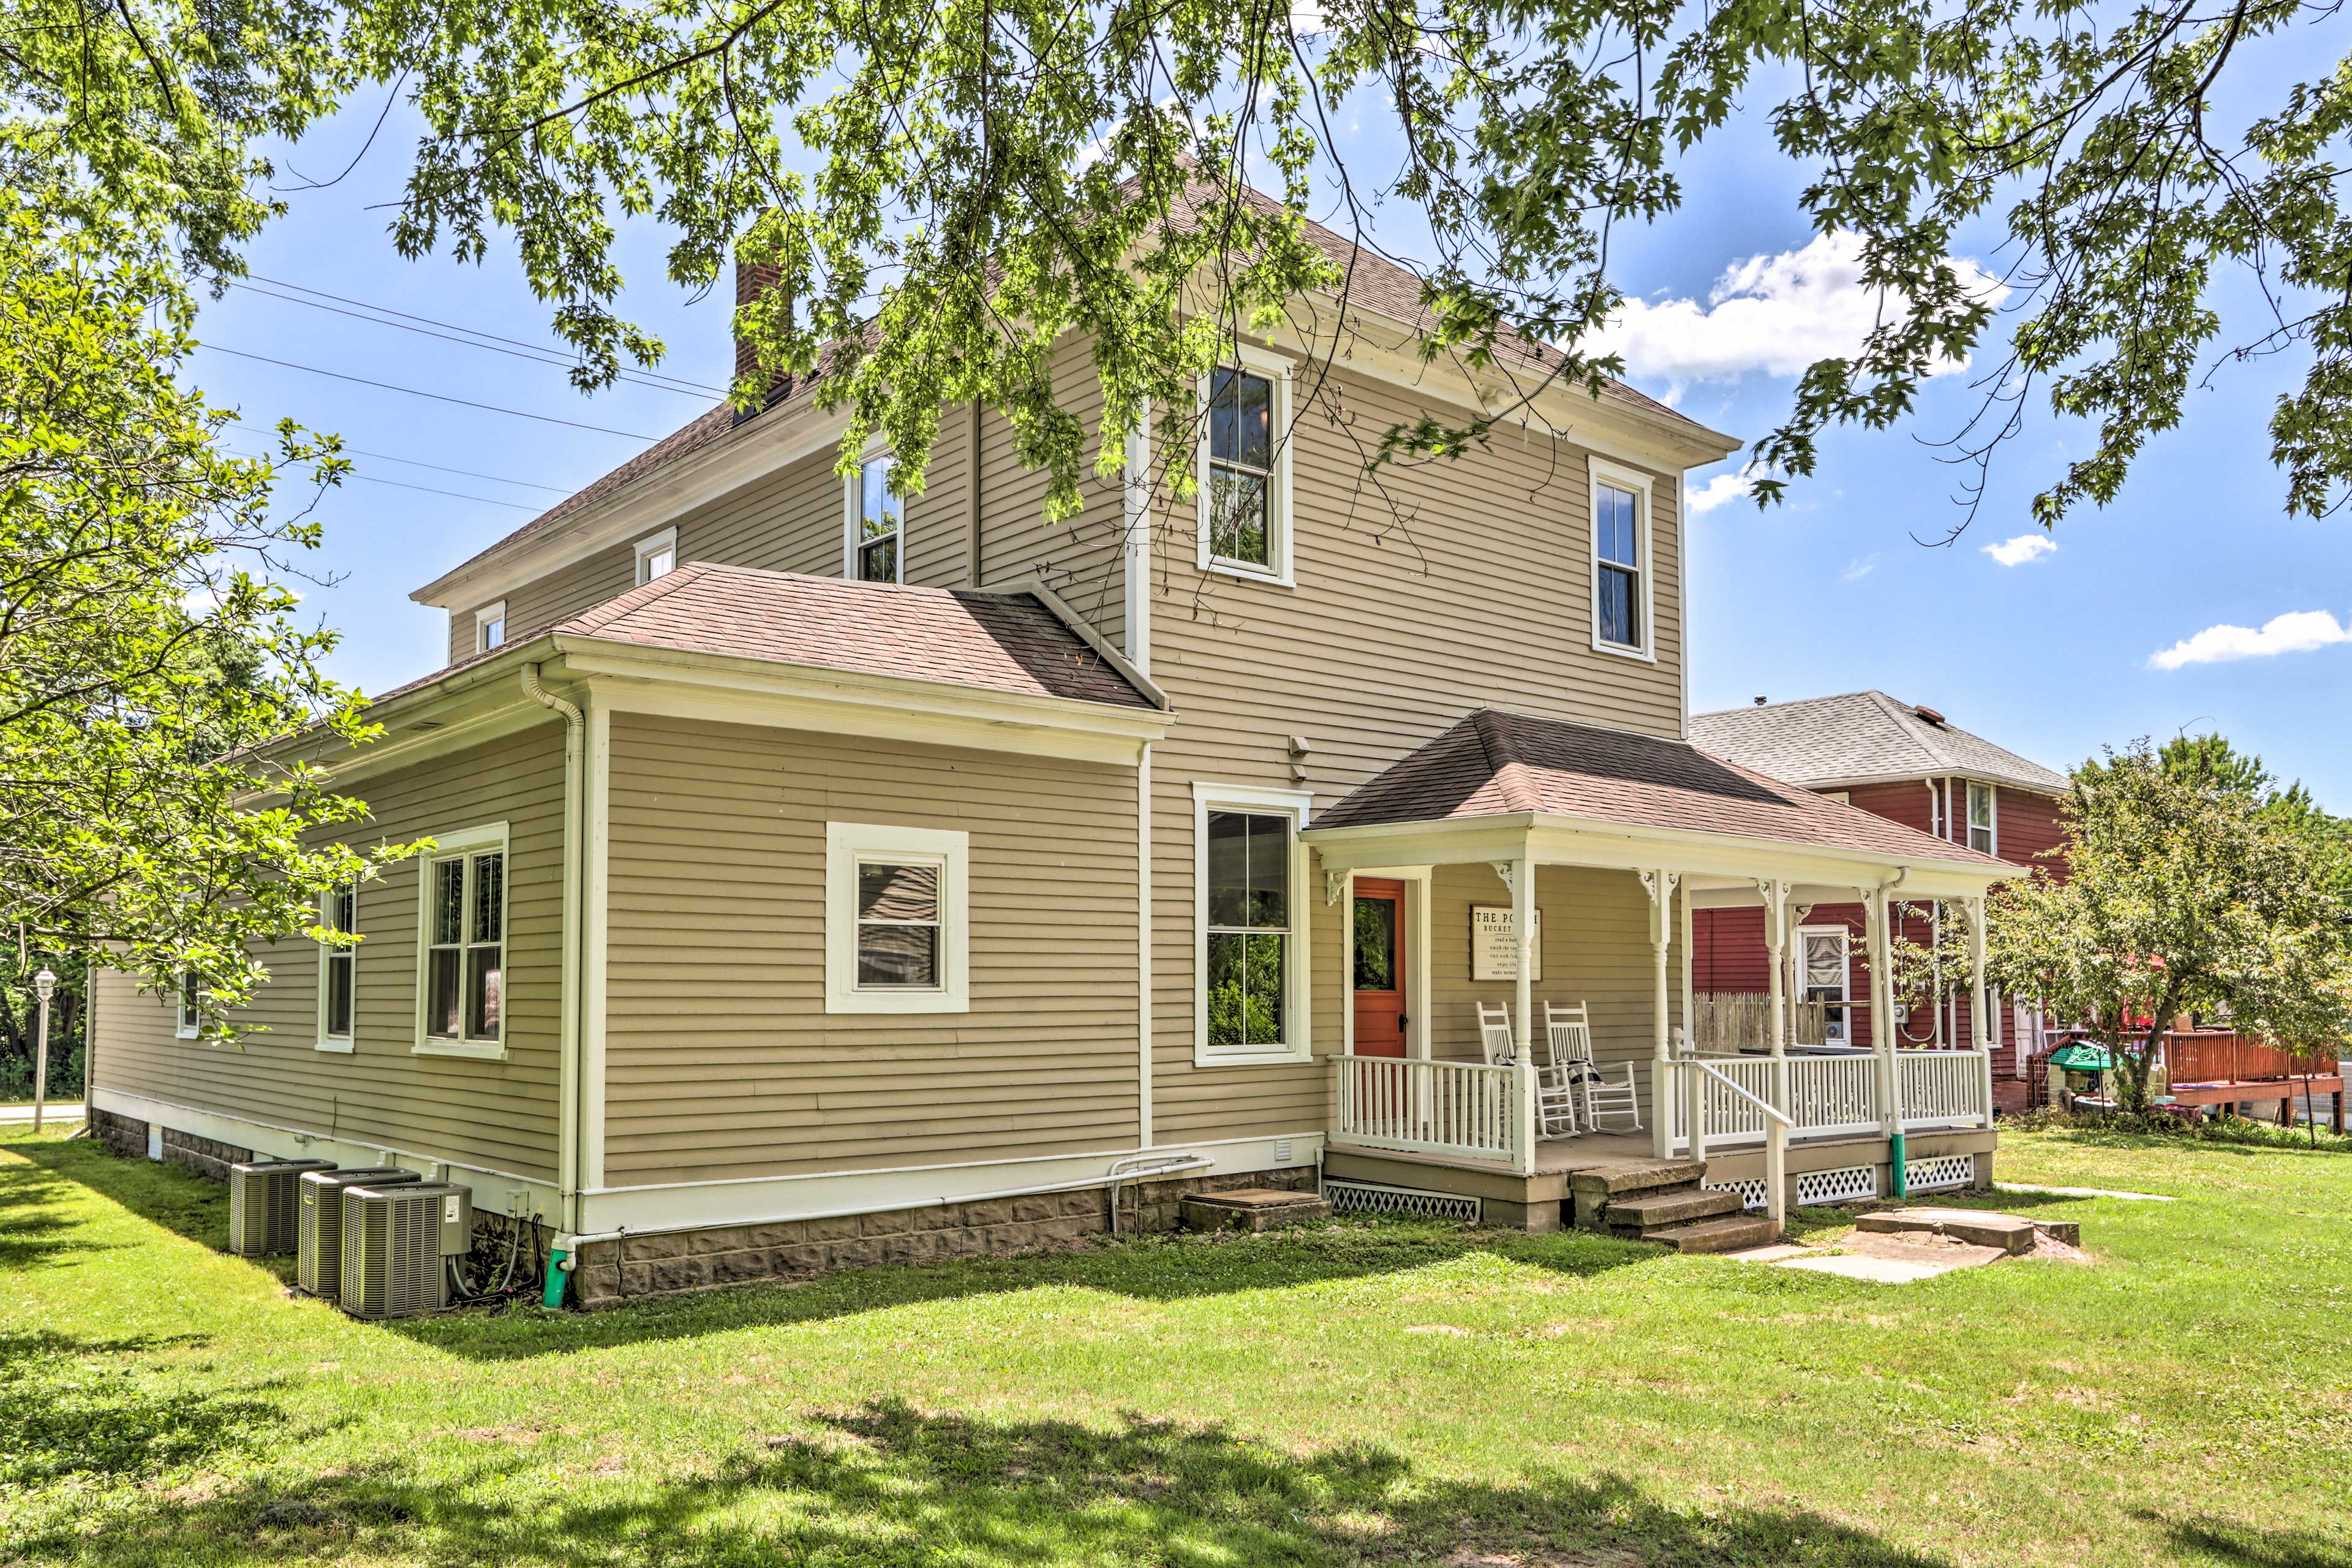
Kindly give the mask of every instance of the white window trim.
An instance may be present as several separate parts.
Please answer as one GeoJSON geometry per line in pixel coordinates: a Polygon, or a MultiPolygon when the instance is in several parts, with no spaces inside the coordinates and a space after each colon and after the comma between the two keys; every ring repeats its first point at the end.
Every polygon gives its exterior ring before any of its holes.
{"type": "Polygon", "coordinates": [[[1311,901],[1307,896],[1308,848],[1298,836],[1309,824],[1312,792],[1276,788],[1195,782],[1192,787],[1195,810],[1194,902],[1194,972],[1192,987],[1194,1018],[1194,1064],[1202,1068],[1305,1062],[1310,1060],[1311,901]],[[1212,1047],[1208,1041],[1208,816],[1218,809],[1287,814],[1293,819],[1290,890],[1290,944],[1286,966],[1285,1047],[1276,1050],[1248,1047],[1212,1047]]]}
{"type": "Polygon", "coordinates": [[[1654,570],[1656,523],[1652,477],[1597,457],[1589,457],[1587,522],[1589,563],[1587,593],[1591,646],[1598,652],[1654,663],[1657,658],[1657,630],[1654,611],[1654,570]],[[1600,635],[1599,574],[1601,564],[1596,493],[1604,484],[1637,495],[1638,563],[1642,643],[1636,647],[1605,641],[1600,635]]]}
{"type": "Polygon", "coordinates": [[[969,1012],[970,837],[966,832],[867,823],[831,822],[826,823],[825,1010],[828,1014],[950,1014],[969,1012]],[[941,862],[940,987],[936,991],[861,990],[856,986],[856,866],[860,858],[908,855],[941,862]]]}
{"type": "Polygon", "coordinates": [[[173,1012],[175,1039],[192,1040],[201,1038],[201,1013],[195,1026],[186,1023],[187,999],[189,994],[188,972],[184,968],[180,981],[172,993],[170,1004],[173,1012]]]}
{"type": "Polygon", "coordinates": [[[1213,558],[1211,552],[1211,488],[1209,484],[1209,407],[1213,376],[1200,376],[1196,389],[1197,447],[1194,471],[1197,503],[1196,565],[1200,571],[1251,582],[1294,588],[1292,480],[1292,360],[1242,342],[1230,358],[1221,356],[1220,364],[1267,377],[1271,384],[1272,477],[1269,488],[1270,564],[1265,568],[1213,558]]]}
{"type": "Polygon", "coordinates": [[[670,570],[674,572],[681,563],[677,555],[677,531],[675,525],[636,541],[634,546],[633,581],[635,585],[641,586],[653,580],[647,574],[647,563],[650,557],[665,550],[669,552],[672,558],[670,570]]]}
{"type": "Polygon", "coordinates": [[[1984,853],[1999,856],[1999,810],[1997,787],[1990,782],[1969,780],[1964,782],[1964,797],[1963,844],[1974,847],[1969,842],[1973,835],[1973,799],[1977,790],[1982,789],[1988,806],[1988,828],[1990,846],[1984,853]]]}
{"type": "MultiPolygon", "coordinates": [[[[865,467],[878,458],[895,456],[885,439],[873,437],[845,482],[845,501],[843,540],[843,578],[849,581],[866,581],[859,576],[859,554],[863,517],[863,474],[865,467]]],[[[898,531],[898,586],[908,581],[909,519],[902,496],[898,531]]]]}
{"type": "Polygon", "coordinates": [[[494,621],[500,624],[500,646],[504,646],[504,626],[507,616],[507,602],[503,599],[476,610],[473,644],[476,654],[490,651],[484,644],[484,634],[488,625],[494,621]]]}
{"type": "Polygon", "coordinates": [[[415,965],[414,1054],[484,1060],[502,1060],[507,1057],[508,988],[504,957],[511,946],[510,913],[512,902],[513,868],[507,822],[501,821],[471,828],[433,835],[436,846],[429,854],[418,856],[418,922],[415,965]],[[495,847],[506,855],[501,889],[507,908],[502,912],[500,1035],[499,1041],[451,1040],[428,1037],[425,1031],[431,940],[432,864],[440,859],[495,847]]]}
{"type": "Polygon", "coordinates": [[[1805,939],[1811,934],[1838,937],[1843,960],[1842,984],[1845,1005],[1842,1015],[1847,1034],[1843,1043],[1850,1047],[1856,1044],[1853,1026],[1855,1006],[1862,1005],[1854,999],[1853,984],[1854,952],[1853,931],[1844,924],[1811,924],[1796,928],[1790,956],[1790,994],[1794,1000],[1804,1001],[1805,939]]]}
{"type": "MultiPolygon", "coordinates": [[[[354,1052],[358,1013],[356,947],[341,950],[352,953],[352,1016],[351,1034],[340,1037],[331,1035],[328,1026],[328,966],[331,955],[339,951],[332,944],[320,942],[316,992],[316,1050],[343,1054],[354,1052]]],[[[333,890],[330,889],[320,898],[320,922],[324,928],[331,919],[333,890]]],[[[354,881],[352,922],[355,935],[359,923],[359,889],[364,885],[354,881]]]]}

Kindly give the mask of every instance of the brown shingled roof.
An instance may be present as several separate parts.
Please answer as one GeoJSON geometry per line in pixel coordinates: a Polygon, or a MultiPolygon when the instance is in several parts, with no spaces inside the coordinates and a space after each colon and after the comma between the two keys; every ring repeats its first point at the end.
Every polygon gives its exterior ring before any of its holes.
{"type": "Polygon", "coordinates": [[[1034,595],[902,586],[708,563],[689,563],[550,628],[552,634],[664,648],[1146,709],[1157,704],[1034,595]]]}
{"type": "Polygon", "coordinates": [[[1680,741],[1486,710],[1475,712],[1346,797],[1313,822],[1317,829],[1442,821],[1523,814],[1546,814],[1647,827],[1729,835],[1888,858],[1969,863],[2014,871],[2000,861],[1724,761],[1680,741]]]}

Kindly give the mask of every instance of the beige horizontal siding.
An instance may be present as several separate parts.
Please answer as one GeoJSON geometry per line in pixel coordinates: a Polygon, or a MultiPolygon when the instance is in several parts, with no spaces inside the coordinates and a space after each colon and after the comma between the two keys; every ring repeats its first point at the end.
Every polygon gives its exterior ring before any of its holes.
{"type": "Polygon", "coordinates": [[[413,1055],[416,1036],[416,947],[420,916],[419,862],[402,861],[359,890],[354,1051],[316,1050],[319,948],[298,938],[261,951],[271,979],[238,1020],[259,1027],[236,1047],[173,1038],[172,1000],[139,994],[125,975],[100,977],[97,1080],[102,1086],[295,1130],[392,1146],[526,1176],[552,1179],[555,1159],[563,836],[563,725],[551,721],[514,736],[366,781],[354,790],[371,807],[363,831],[343,824],[335,835],[357,847],[450,833],[504,820],[509,826],[506,1060],[489,1061],[413,1055]]]}
{"type": "Polygon", "coordinates": [[[1121,768],[619,713],[614,720],[608,927],[605,1182],[616,1185],[1017,1158],[1131,1146],[1137,1131],[1134,773],[1121,768]],[[964,830],[971,836],[969,1014],[829,1016],[824,1006],[824,832],[833,820],[964,830]]]}

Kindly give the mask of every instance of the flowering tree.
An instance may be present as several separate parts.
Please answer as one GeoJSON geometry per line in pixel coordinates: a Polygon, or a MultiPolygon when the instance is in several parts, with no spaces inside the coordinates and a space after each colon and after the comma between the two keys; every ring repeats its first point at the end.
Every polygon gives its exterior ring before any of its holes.
{"type": "Polygon", "coordinates": [[[2352,1037],[2352,917],[2334,846],[2263,810],[2256,798],[2197,771],[2170,768],[2143,742],[2078,767],[2062,805],[2069,833],[2070,879],[2062,882],[2037,874],[2000,885],[1989,899],[1988,978],[2008,991],[2042,997],[2053,1015],[2080,1021],[2113,1053],[2125,1109],[2146,1108],[2150,1073],[2170,1019],[2186,1011],[2225,1013],[2241,1027],[2302,1049],[2352,1037]]]}

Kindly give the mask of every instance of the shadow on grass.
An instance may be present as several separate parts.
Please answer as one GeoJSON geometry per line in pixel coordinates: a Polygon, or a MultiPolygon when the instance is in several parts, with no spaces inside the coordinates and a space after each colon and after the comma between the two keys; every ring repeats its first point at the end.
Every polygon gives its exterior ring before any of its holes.
{"type": "Polygon", "coordinates": [[[108,1364],[109,1358],[204,1341],[205,1335],[147,1336],[100,1341],[44,1331],[0,1334],[0,1487],[23,1488],[70,1479],[135,1481],[178,1467],[206,1464],[267,1446],[284,1418],[276,1404],[242,1394],[197,1394],[152,1387],[133,1368],[108,1364]]]}
{"type": "MultiPolygon", "coordinates": [[[[1059,1287],[1162,1301],[1297,1286],[1420,1268],[1473,1254],[1498,1256],[1549,1272],[1583,1276],[1664,1258],[1659,1248],[1583,1233],[1536,1237],[1512,1232],[1473,1231],[1433,1222],[1337,1223],[1261,1236],[1139,1237],[1033,1256],[850,1269],[795,1284],[758,1284],[630,1303],[592,1314],[547,1313],[536,1309],[467,1312],[386,1323],[382,1328],[471,1360],[499,1361],[768,1326],[804,1324],[867,1312],[979,1296],[1059,1287]]],[[[122,1160],[83,1145],[16,1146],[57,1180],[77,1184],[175,1232],[219,1249],[226,1240],[226,1190],[187,1172],[122,1160]]],[[[289,1258],[254,1261],[283,1278],[292,1267],[289,1258]]]]}
{"type": "Polygon", "coordinates": [[[2289,1530],[2267,1530],[2220,1520],[2167,1521],[2142,1515],[2165,1527],[2171,1540],[2190,1561],[2209,1561],[2238,1568],[2352,1568],[2352,1536],[2323,1537],[2312,1532],[2289,1530]]]}
{"type": "Polygon", "coordinates": [[[217,1251],[226,1249],[228,1199],[226,1187],[186,1167],[121,1156],[91,1141],[61,1142],[8,1138],[9,1129],[0,1127],[0,1148],[26,1159],[30,1166],[0,1165],[0,1208],[34,1206],[60,1200],[67,1184],[113,1201],[142,1219],[217,1251]]]}
{"type": "Polygon", "coordinates": [[[515,1484],[544,1468],[523,1457],[467,1468],[445,1483],[425,1484],[403,1468],[326,1476],[287,1490],[257,1484],[192,1506],[142,1508],[76,1540],[62,1531],[24,1542],[34,1552],[68,1547],[96,1566],[167,1562],[227,1565],[319,1559],[490,1563],[535,1568],[806,1563],[1013,1568],[1048,1563],[1312,1565],[1418,1562],[1578,1566],[1806,1563],[1811,1568],[1939,1568],[1946,1563],[1803,1510],[1727,1504],[1704,1515],[1666,1507],[1633,1478],[1540,1476],[1513,1486],[1467,1482],[1420,1471],[1400,1455],[1365,1445],[1303,1456],[1272,1449],[1218,1429],[1129,1418],[1115,1431],[1055,1421],[1002,1422],[886,1403],[817,1418],[814,1431],[779,1437],[701,1473],[646,1479],[611,1467],[541,1489],[515,1484]]]}

